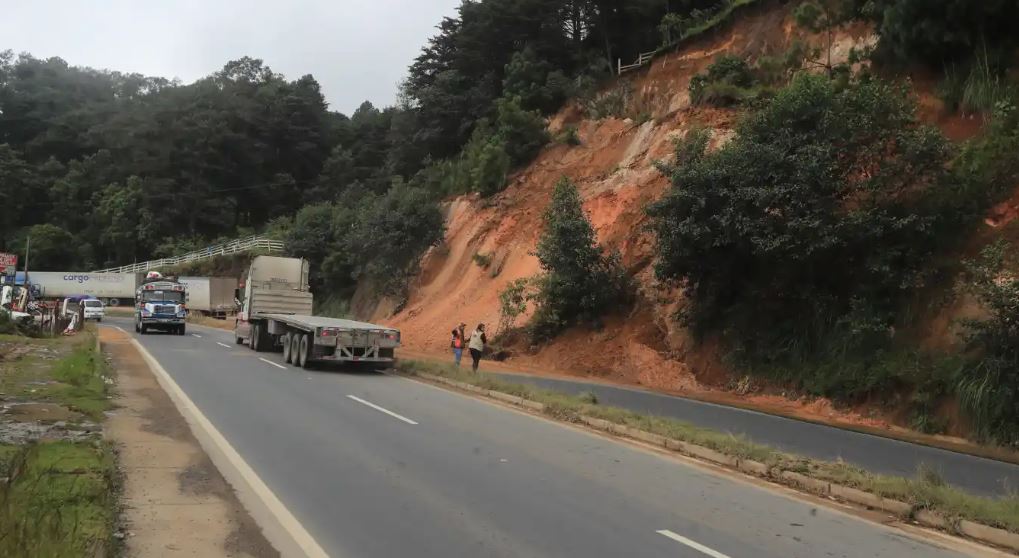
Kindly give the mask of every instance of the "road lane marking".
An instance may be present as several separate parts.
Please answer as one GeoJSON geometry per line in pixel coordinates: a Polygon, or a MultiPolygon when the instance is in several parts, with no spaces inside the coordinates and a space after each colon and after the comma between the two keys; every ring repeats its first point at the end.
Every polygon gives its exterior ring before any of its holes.
{"type": "Polygon", "coordinates": [[[219,342],[216,343],[221,346],[230,349],[228,348],[232,348],[231,347],[230,345],[219,342]]]}
{"type": "Polygon", "coordinates": [[[262,529],[268,540],[282,556],[302,556],[310,558],[330,558],[325,551],[240,455],[148,350],[135,338],[130,338],[132,345],[138,350],[164,390],[188,423],[193,433],[213,462],[234,489],[242,503],[262,529]]]}
{"type": "Polygon", "coordinates": [[[202,336],[201,335],[192,333],[191,335],[196,338],[202,338],[202,336]]]}
{"type": "Polygon", "coordinates": [[[271,361],[261,357],[259,357],[258,360],[277,367],[282,369],[286,369],[286,367],[277,363],[271,361]]]}
{"type": "Polygon", "coordinates": [[[347,397],[355,401],[379,411],[405,422],[412,425],[418,425],[418,423],[412,420],[372,403],[353,395],[347,395],[347,397]]]}
{"type": "Polygon", "coordinates": [[[124,333],[126,333],[128,332],[119,326],[114,326],[116,329],[124,333]]]}
{"type": "Polygon", "coordinates": [[[713,558],[731,558],[726,555],[716,551],[708,547],[668,530],[658,530],[657,533],[685,545],[713,558]]]}

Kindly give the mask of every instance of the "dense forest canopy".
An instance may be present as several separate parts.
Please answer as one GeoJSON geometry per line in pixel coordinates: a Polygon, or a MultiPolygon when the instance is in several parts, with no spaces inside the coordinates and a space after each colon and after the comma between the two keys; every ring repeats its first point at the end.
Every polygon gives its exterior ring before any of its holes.
{"type": "MultiPolygon", "coordinates": [[[[477,139],[483,162],[496,174],[496,190],[508,169],[537,152],[532,145],[522,153],[494,154],[520,139],[511,126],[521,121],[525,131],[534,129],[542,114],[556,110],[581,76],[609,76],[614,58],[657,46],[656,38],[633,30],[654,28],[665,12],[698,2],[657,0],[611,1],[492,0],[463,3],[456,18],[446,18],[411,67],[397,106],[379,109],[367,101],[350,116],[328,110],[317,81],[310,75],[289,81],[256,58],[228,61],[221,70],[188,85],[163,78],[71,66],[59,58],[42,59],[5,50],[0,58],[0,195],[7,212],[0,226],[0,249],[18,249],[32,227],[47,223],[73,238],[77,248],[65,259],[35,262],[42,267],[96,267],[162,255],[265,227],[273,219],[293,215],[304,206],[343,199],[348,206],[360,204],[365,196],[386,194],[395,181],[427,189],[434,200],[454,190],[474,190],[472,169],[455,181],[438,163],[455,158],[481,123],[489,135],[477,139]]],[[[533,134],[537,139],[523,143],[540,146],[542,134],[533,134]]]]}

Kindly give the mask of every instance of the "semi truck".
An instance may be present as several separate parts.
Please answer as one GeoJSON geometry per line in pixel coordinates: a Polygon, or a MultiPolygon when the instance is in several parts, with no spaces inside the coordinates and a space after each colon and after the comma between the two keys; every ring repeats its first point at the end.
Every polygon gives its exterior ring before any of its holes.
{"type": "Polygon", "coordinates": [[[150,276],[145,279],[136,291],[135,322],[135,330],[141,334],[146,334],[150,330],[161,330],[183,336],[186,332],[186,287],[173,277],[163,277],[157,273],[150,272],[150,276]]]}
{"type": "Polygon", "coordinates": [[[238,281],[234,278],[228,277],[179,277],[179,282],[185,286],[187,295],[186,305],[189,312],[199,312],[208,316],[223,317],[237,310],[235,299],[238,281]]]}
{"type": "Polygon", "coordinates": [[[309,263],[304,259],[267,256],[257,256],[252,262],[244,280],[241,310],[236,318],[234,334],[237,345],[246,342],[252,350],[263,352],[281,349],[286,362],[302,368],[310,368],[317,362],[334,362],[369,363],[380,368],[389,368],[396,362],[395,351],[400,345],[400,332],[396,329],[364,322],[313,315],[313,296],[309,287],[309,263]]]}

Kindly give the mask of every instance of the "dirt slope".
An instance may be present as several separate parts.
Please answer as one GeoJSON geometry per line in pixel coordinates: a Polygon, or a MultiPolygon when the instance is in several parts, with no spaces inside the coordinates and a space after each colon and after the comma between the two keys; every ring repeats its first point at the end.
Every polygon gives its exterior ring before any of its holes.
{"type": "MultiPolygon", "coordinates": [[[[558,373],[595,377],[668,391],[702,392],[736,387],[736,382],[720,362],[714,346],[695,346],[673,317],[682,297],[656,283],[651,268],[654,252],[652,239],[645,229],[644,206],[660,197],[669,185],[653,163],[671,158],[674,141],[696,126],[711,129],[713,149],[730,139],[739,114],[732,111],[689,106],[688,80],[722,53],[734,53],[751,58],[785,51],[796,36],[820,44],[817,37],[806,37],[793,26],[788,7],[775,4],[745,13],[734,24],[673,53],[656,58],[650,66],[621,78],[620,83],[631,91],[626,112],[631,118],[586,119],[580,107],[571,104],[549,120],[552,135],[567,125],[577,126],[581,146],[550,144],[533,163],[513,176],[505,191],[487,201],[470,195],[452,200],[447,207],[445,243],[427,253],[405,304],[396,310],[390,300],[359,311],[363,316],[401,328],[407,348],[418,353],[439,354],[447,351],[449,330],[461,320],[472,326],[482,321],[494,328],[499,319],[499,294],[511,281],[536,275],[540,270],[533,254],[543,211],[556,180],[569,176],[578,186],[600,242],[622,254],[623,263],[639,282],[639,302],[630,315],[610,317],[601,332],[575,328],[543,347],[515,346],[508,364],[558,373]],[[473,261],[474,254],[491,255],[491,265],[485,269],[473,261]]],[[[836,62],[848,60],[851,47],[875,43],[876,38],[868,27],[856,24],[837,33],[833,53],[836,62]]],[[[955,136],[969,135],[973,126],[945,118],[934,96],[920,92],[923,117],[953,131],[955,136]]],[[[755,397],[761,402],[833,418],[837,413],[828,401],[790,402],[779,395],[755,397]]],[[[882,420],[844,413],[842,419],[875,425],[882,420]]]]}

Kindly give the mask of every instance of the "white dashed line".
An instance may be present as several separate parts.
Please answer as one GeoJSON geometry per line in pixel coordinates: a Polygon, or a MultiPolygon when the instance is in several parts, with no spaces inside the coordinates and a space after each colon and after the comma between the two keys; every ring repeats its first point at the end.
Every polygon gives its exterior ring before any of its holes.
{"type": "Polygon", "coordinates": [[[347,397],[355,401],[379,411],[412,425],[416,425],[419,423],[372,403],[353,395],[347,395],[347,397]]]}
{"type": "Polygon", "coordinates": [[[704,554],[713,558],[731,558],[726,555],[716,551],[708,547],[668,530],[658,530],[657,533],[696,550],[704,554]]]}
{"type": "Polygon", "coordinates": [[[271,365],[282,369],[286,369],[286,367],[277,363],[271,361],[264,358],[259,357],[258,360],[271,365]]]}
{"type": "Polygon", "coordinates": [[[231,347],[230,345],[219,342],[217,342],[217,344],[228,349],[232,348],[231,347]]]}
{"type": "Polygon", "coordinates": [[[201,335],[192,333],[191,335],[196,338],[202,338],[202,336],[201,335]]]}

